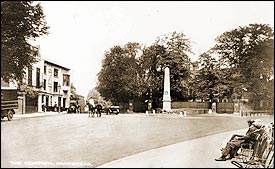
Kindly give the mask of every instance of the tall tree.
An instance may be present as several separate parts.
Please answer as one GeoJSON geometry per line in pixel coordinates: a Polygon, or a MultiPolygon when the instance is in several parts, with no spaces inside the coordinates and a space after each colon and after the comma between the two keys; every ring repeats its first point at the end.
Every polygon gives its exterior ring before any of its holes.
{"type": "Polygon", "coordinates": [[[128,103],[129,99],[133,99],[137,94],[138,85],[137,80],[137,72],[138,68],[137,59],[140,49],[140,45],[137,43],[128,43],[122,47],[117,45],[113,47],[105,53],[105,57],[102,62],[102,68],[98,75],[98,83],[96,89],[100,92],[101,96],[108,100],[112,102],[121,103],[128,103]]]}
{"type": "Polygon", "coordinates": [[[25,73],[24,68],[32,68],[32,64],[36,62],[35,56],[37,56],[38,52],[37,47],[33,46],[30,42],[32,40],[43,35],[47,34],[48,27],[46,23],[42,8],[40,4],[33,5],[33,1],[2,1],[1,4],[1,78],[6,81],[12,80],[16,80],[20,84],[23,78],[25,73]]]}
{"type": "Polygon", "coordinates": [[[187,100],[188,98],[188,82],[187,82],[190,75],[190,59],[188,55],[188,54],[192,53],[191,50],[190,40],[188,39],[184,33],[171,32],[173,33],[166,34],[157,38],[156,43],[156,44],[164,47],[166,52],[165,53],[167,54],[163,55],[159,62],[159,66],[160,65],[163,71],[166,66],[169,66],[170,70],[171,93],[172,99],[177,100],[187,100]]]}
{"type": "Polygon", "coordinates": [[[268,25],[264,24],[250,24],[247,26],[239,27],[230,31],[224,33],[216,39],[217,43],[213,49],[213,51],[219,55],[220,61],[223,65],[223,66],[228,68],[228,74],[231,74],[232,79],[235,90],[239,91],[244,88],[251,92],[255,94],[256,98],[260,98],[263,96],[267,95],[274,98],[273,93],[269,92],[268,87],[273,80],[274,76],[274,32],[272,28],[268,25]]]}
{"type": "Polygon", "coordinates": [[[219,78],[218,78],[216,70],[216,60],[207,53],[200,54],[198,62],[200,66],[200,68],[197,74],[193,79],[192,84],[192,90],[194,94],[195,92],[196,97],[204,100],[208,100],[212,101],[214,97],[214,96],[217,92],[215,87],[216,87],[219,78]]]}
{"type": "Polygon", "coordinates": [[[142,89],[142,95],[141,100],[151,99],[155,102],[152,103],[158,102],[161,98],[163,95],[163,81],[164,81],[163,77],[163,73],[161,70],[160,59],[163,58],[166,53],[165,48],[160,45],[154,44],[152,45],[143,49],[141,57],[139,59],[139,67],[140,69],[139,74],[139,78],[141,82],[139,86],[140,89],[142,89]]]}

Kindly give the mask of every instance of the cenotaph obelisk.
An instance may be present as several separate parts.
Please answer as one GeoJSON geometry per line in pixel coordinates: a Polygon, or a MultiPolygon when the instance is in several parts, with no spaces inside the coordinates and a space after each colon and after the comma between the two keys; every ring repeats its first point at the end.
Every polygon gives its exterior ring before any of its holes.
{"type": "Polygon", "coordinates": [[[171,103],[170,88],[170,72],[169,67],[167,67],[165,68],[164,81],[164,86],[163,101],[163,110],[165,111],[169,111],[167,112],[171,111],[171,103]]]}

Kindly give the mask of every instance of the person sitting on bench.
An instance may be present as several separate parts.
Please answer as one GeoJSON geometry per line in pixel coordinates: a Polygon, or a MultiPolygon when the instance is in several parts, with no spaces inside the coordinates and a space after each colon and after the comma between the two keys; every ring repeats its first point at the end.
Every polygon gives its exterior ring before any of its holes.
{"type": "Polygon", "coordinates": [[[247,121],[249,126],[248,130],[245,135],[242,135],[234,134],[224,148],[221,149],[222,153],[221,157],[220,157],[214,160],[219,161],[225,161],[233,158],[237,153],[242,144],[252,144],[256,141],[257,135],[257,129],[261,128],[261,121],[257,120],[252,120],[252,119],[247,121]]]}

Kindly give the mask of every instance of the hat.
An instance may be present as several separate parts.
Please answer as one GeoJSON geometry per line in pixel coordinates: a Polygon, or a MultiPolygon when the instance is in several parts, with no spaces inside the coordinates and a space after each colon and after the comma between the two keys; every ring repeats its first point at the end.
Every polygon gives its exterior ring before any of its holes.
{"type": "Polygon", "coordinates": [[[251,119],[250,119],[246,122],[251,124],[255,122],[255,120],[251,119]]]}
{"type": "Polygon", "coordinates": [[[256,121],[255,119],[253,125],[258,128],[261,128],[263,125],[262,121],[260,119],[256,119],[256,121]]]}

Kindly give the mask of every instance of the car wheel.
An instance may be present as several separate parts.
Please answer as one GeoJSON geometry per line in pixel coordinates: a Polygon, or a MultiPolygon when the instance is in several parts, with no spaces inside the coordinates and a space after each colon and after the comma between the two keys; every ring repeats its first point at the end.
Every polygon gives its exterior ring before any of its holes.
{"type": "Polygon", "coordinates": [[[14,110],[8,110],[7,116],[8,120],[9,121],[13,118],[14,110]]]}

